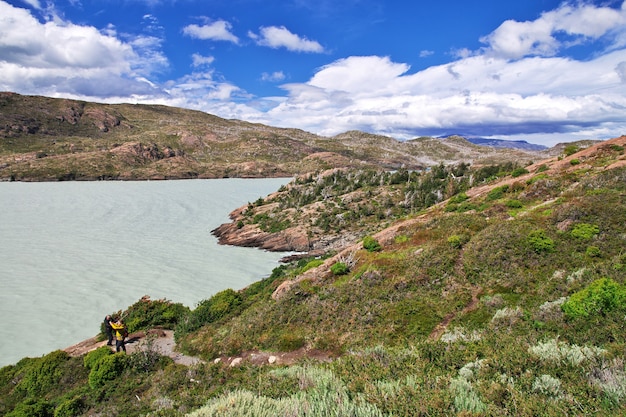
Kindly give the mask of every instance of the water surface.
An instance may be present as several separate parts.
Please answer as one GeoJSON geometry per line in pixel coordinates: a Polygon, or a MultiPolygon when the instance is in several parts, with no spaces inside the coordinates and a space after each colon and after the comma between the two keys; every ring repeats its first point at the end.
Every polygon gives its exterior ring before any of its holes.
{"type": "Polygon", "coordinates": [[[253,249],[219,245],[210,230],[229,220],[228,214],[234,209],[276,190],[289,179],[221,179],[206,180],[118,182],[0,183],[0,314],[3,324],[0,328],[0,366],[13,363],[25,356],[37,357],[96,335],[104,315],[127,307],[146,294],[155,299],[164,298],[193,307],[200,301],[225,288],[239,289],[268,275],[284,254],[253,249]]]}

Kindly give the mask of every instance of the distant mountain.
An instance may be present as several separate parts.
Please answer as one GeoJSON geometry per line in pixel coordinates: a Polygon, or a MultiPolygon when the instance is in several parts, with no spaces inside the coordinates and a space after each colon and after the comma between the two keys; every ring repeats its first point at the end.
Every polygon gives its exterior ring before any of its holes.
{"type": "Polygon", "coordinates": [[[548,149],[548,147],[542,145],[534,144],[522,140],[512,141],[514,140],[492,139],[477,137],[465,137],[466,140],[474,144],[481,146],[487,146],[497,148],[504,148],[517,149],[529,151],[540,151],[548,149]]]}

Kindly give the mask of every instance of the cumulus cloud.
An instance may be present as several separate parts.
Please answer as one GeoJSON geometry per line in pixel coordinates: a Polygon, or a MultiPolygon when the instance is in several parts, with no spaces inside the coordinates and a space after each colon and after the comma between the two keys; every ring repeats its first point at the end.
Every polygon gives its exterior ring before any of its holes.
{"type": "Polygon", "coordinates": [[[165,57],[154,49],[159,43],[158,39],[147,37],[136,37],[126,42],[106,33],[115,33],[114,29],[109,27],[104,33],[92,27],[76,25],[67,22],[51,21],[41,23],[31,15],[28,10],[14,7],[4,2],[0,3],[0,71],[3,75],[0,84],[0,90],[18,91],[27,94],[42,94],[56,96],[67,94],[103,97],[111,96],[116,91],[123,91],[127,94],[146,94],[154,88],[141,77],[159,65],[167,65],[165,57]]]}
{"type": "Polygon", "coordinates": [[[495,31],[480,40],[487,45],[487,49],[490,54],[509,59],[518,59],[529,55],[548,56],[553,56],[562,48],[581,43],[588,39],[596,39],[617,28],[623,28],[626,23],[626,10],[622,7],[621,11],[608,7],[598,7],[594,5],[585,5],[575,6],[564,4],[555,10],[543,13],[539,18],[533,21],[520,22],[508,20],[501,24],[495,31]],[[562,35],[566,35],[567,39],[561,40],[562,35]]]}
{"type": "Polygon", "coordinates": [[[304,37],[301,37],[291,32],[283,26],[278,27],[274,26],[268,27],[260,27],[260,34],[256,34],[252,32],[248,33],[249,37],[253,39],[259,45],[269,47],[274,49],[285,48],[290,51],[299,52],[321,53],[324,52],[323,46],[316,41],[310,40],[304,37]]]}
{"type": "Polygon", "coordinates": [[[226,41],[238,44],[239,42],[239,38],[231,32],[232,26],[229,22],[222,20],[218,20],[201,26],[194,24],[183,27],[183,33],[193,38],[204,40],[226,41]]]}
{"type": "Polygon", "coordinates": [[[616,51],[592,60],[583,62],[554,57],[547,58],[529,57],[514,62],[485,55],[470,57],[410,74],[407,65],[395,63],[385,56],[354,57],[339,60],[322,68],[305,84],[289,84],[284,86],[289,98],[268,112],[273,122],[282,125],[297,125],[325,135],[332,135],[354,128],[405,138],[418,136],[460,133],[470,135],[498,135],[502,137],[524,134],[549,136],[583,129],[589,132],[592,126],[596,126],[596,133],[603,130],[620,134],[625,127],[624,114],[626,107],[626,84],[623,80],[626,57],[626,51],[616,51]]]}

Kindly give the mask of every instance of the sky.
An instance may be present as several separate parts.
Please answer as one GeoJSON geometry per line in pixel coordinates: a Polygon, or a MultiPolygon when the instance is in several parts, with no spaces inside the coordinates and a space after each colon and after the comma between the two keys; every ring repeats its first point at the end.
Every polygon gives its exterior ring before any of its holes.
{"type": "Polygon", "coordinates": [[[626,0],[578,0],[574,1],[532,0],[513,1],[489,0],[93,0],[0,0],[0,91],[110,103],[160,104],[200,110],[222,117],[304,130],[329,137],[354,129],[404,140],[421,136],[459,135],[526,141],[547,146],[584,139],[608,139],[626,134],[626,0]]]}

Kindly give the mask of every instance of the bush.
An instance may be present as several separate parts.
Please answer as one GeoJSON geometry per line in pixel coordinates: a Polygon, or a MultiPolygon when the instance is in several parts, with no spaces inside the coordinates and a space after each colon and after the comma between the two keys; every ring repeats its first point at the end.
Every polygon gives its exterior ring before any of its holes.
{"type": "Polygon", "coordinates": [[[469,241],[469,238],[465,235],[450,235],[452,236],[448,237],[447,242],[453,247],[457,249],[460,249],[463,245],[469,241]]]}
{"type": "Polygon", "coordinates": [[[33,397],[42,397],[51,390],[56,387],[63,376],[63,366],[70,358],[66,352],[58,350],[50,353],[41,358],[35,359],[28,367],[22,380],[18,383],[17,388],[26,392],[33,397]]]}
{"type": "Polygon", "coordinates": [[[602,256],[602,252],[600,248],[596,246],[588,246],[585,253],[586,253],[587,256],[594,258],[598,258],[602,256]]]}
{"type": "Polygon", "coordinates": [[[37,400],[30,399],[18,404],[14,409],[4,417],[53,417],[53,411],[54,409],[51,403],[41,399],[37,400]]]}
{"type": "Polygon", "coordinates": [[[336,262],[338,263],[333,264],[330,269],[333,274],[336,275],[343,275],[348,273],[349,272],[349,268],[348,267],[345,263],[341,262],[336,262]]]}
{"type": "Polygon", "coordinates": [[[524,168],[517,168],[512,171],[511,176],[515,178],[528,173],[529,171],[524,168]]]}
{"type": "Polygon", "coordinates": [[[520,200],[510,199],[512,200],[507,200],[505,204],[508,208],[512,209],[516,209],[524,207],[523,206],[522,202],[518,201],[520,200]]]}
{"type": "Polygon", "coordinates": [[[179,303],[173,303],[167,300],[151,300],[146,296],[128,308],[125,312],[121,314],[124,318],[128,331],[132,333],[139,330],[148,329],[155,326],[159,326],[172,329],[177,323],[190,309],[179,303]]]}
{"type": "Polygon", "coordinates": [[[96,363],[100,361],[104,357],[113,354],[112,350],[108,346],[103,346],[86,354],[83,360],[83,364],[87,369],[92,369],[96,363]]]}
{"type": "Polygon", "coordinates": [[[54,411],[54,417],[72,417],[80,415],[83,410],[85,406],[83,399],[80,397],[74,397],[74,398],[64,401],[59,404],[54,411]]]}
{"type": "Polygon", "coordinates": [[[125,369],[128,358],[125,353],[116,353],[116,354],[105,356],[95,363],[89,375],[88,380],[89,386],[94,389],[105,385],[107,381],[111,381],[118,377],[125,369]]]}
{"type": "Polygon", "coordinates": [[[570,156],[574,154],[580,150],[580,149],[578,146],[574,145],[568,145],[564,148],[564,152],[565,156],[570,156]]]}
{"type": "Polygon", "coordinates": [[[586,288],[572,295],[561,307],[566,316],[571,319],[584,318],[594,315],[600,315],[604,316],[608,313],[617,309],[626,310],[626,287],[623,286],[609,278],[603,278],[593,282],[586,288]]]}
{"type": "Polygon", "coordinates": [[[555,248],[555,244],[553,240],[547,236],[544,230],[538,229],[540,230],[535,230],[530,233],[527,238],[527,241],[533,250],[537,253],[549,252],[553,252],[555,248]]]}
{"type": "Polygon", "coordinates": [[[570,162],[571,165],[576,165],[580,164],[580,160],[576,158],[574,160],[573,158],[570,162]]]}
{"type": "Polygon", "coordinates": [[[491,201],[496,200],[500,198],[508,191],[509,187],[508,185],[504,185],[502,186],[493,188],[487,195],[487,201],[491,201]]]}
{"type": "Polygon", "coordinates": [[[381,250],[381,246],[377,240],[370,236],[366,236],[363,240],[363,248],[370,252],[380,251],[381,250]]]}
{"type": "Polygon", "coordinates": [[[465,201],[469,198],[466,193],[463,192],[451,197],[449,200],[449,203],[456,204],[458,204],[465,201]]]}
{"type": "Polygon", "coordinates": [[[189,313],[185,319],[176,327],[177,336],[183,333],[187,333],[192,332],[207,324],[212,323],[230,314],[235,313],[242,304],[243,300],[242,294],[231,289],[227,289],[217,293],[210,298],[199,302],[195,309],[189,313]]]}
{"type": "Polygon", "coordinates": [[[586,223],[579,223],[574,226],[570,233],[572,237],[583,240],[589,240],[599,233],[599,228],[598,226],[586,223]]]}

